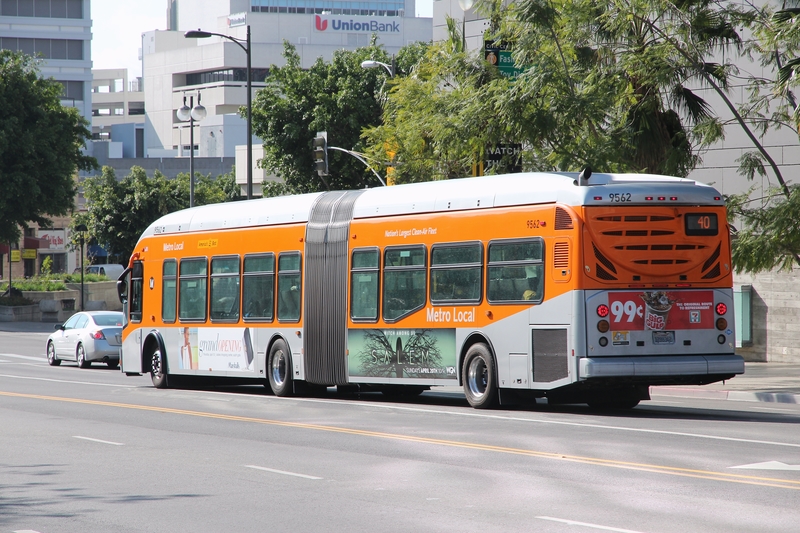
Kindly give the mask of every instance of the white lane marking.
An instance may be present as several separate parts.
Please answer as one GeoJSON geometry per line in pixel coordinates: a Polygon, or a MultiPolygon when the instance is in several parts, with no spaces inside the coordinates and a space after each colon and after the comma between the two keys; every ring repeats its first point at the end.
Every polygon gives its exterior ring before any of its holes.
{"type": "Polygon", "coordinates": [[[28,360],[40,362],[46,362],[46,357],[37,357],[5,353],[0,353],[0,356],[5,357],[15,358],[28,360]]]}
{"type": "Polygon", "coordinates": [[[769,441],[682,432],[606,425],[566,421],[535,419],[477,413],[466,411],[462,412],[456,411],[446,411],[434,409],[424,409],[374,403],[303,398],[293,398],[272,397],[271,400],[284,401],[291,401],[327,403],[342,405],[358,405],[367,407],[426,413],[432,413],[448,415],[534,423],[602,429],[607,430],[622,431],[688,437],[702,439],[725,441],[776,446],[800,448],[800,444],[774,441],[769,441]]]}
{"type": "Polygon", "coordinates": [[[139,388],[139,386],[133,385],[129,385],[105,383],[89,382],[69,380],[63,380],[47,378],[41,378],[35,377],[0,374],[0,377],[4,377],[18,379],[25,379],[30,380],[63,383],[90,385],[121,388],[139,388]]]}
{"type": "Polygon", "coordinates": [[[794,471],[800,471],[800,465],[791,465],[776,461],[769,461],[765,462],[744,465],[728,467],[734,469],[769,470],[794,471]]]}
{"type": "MultiPolygon", "coordinates": [[[[800,448],[800,444],[783,442],[750,439],[661,430],[638,428],[553,420],[534,419],[477,413],[466,411],[448,411],[437,409],[425,409],[367,402],[302,398],[293,397],[287,398],[265,396],[264,401],[288,401],[330,404],[342,406],[357,406],[392,410],[479,418],[542,424],[558,425],[620,431],[677,436],[711,440],[715,440],[774,446],[800,448]]],[[[54,382],[92,385],[122,388],[142,388],[138,385],[129,385],[85,382],[0,374],[0,377],[4,377],[54,382]]],[[[241,394],[237,393],[214,391],[200,391],[194,390],[192,394],[225,395],[241,398],[241,394]]]]}
{"type": "Polygon", "coordinates": [[[12,533],[39,533],[38,531],[32,530],[17,530],[12,533]]]}
{"type": "Polygon", "coordinates": [[[94,442],[112,445],[118,446],[122,446],[125,444],[109,441],[108,441],[81,436],[73,436],[73,438],[75,438],[94,442]]]}
{"type": "Polygon", "coordinates": [[[572,526],[581,526],[600,530],[609,531],[620,533],[642,533],[637,531],[589,523],[565,519],[556,518],[544,516],[538,516],[535,518],[539,519],[563,523],[572,526]]]}
{"type": "Polygon", "coordinates": [[[244,465],[245,467],[269,472],[278,474],[291,476],[314,480],[321,480],[325,478],[292,472],[285,471],[274,469],[253,465],[244,465]]]}

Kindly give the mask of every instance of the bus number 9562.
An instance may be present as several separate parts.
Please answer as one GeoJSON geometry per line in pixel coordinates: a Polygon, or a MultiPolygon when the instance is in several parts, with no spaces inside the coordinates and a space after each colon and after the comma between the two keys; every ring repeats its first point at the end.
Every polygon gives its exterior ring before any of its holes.
{"type": "Polygon", "coordinates": [[[631,201],[631,193],[609,193],[609,200],[614,203],[622,203],[631,201]]]}

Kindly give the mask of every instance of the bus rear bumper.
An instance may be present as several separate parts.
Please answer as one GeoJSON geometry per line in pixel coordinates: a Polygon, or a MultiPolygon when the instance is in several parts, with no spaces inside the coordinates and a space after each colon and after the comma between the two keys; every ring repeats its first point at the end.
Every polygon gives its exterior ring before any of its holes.
{"type": "Polygon", "coordinates": [[[717,381],[724,378],[718,376],[725,376],[732,377],[745,371],[744,359],[737,355],[699,355],[695,356],[655,356],[633,357],[606,357],[584,358],[580,359],[579,373],[581,381],[602,378],[626,377],[633,378],[654,378],[654,382],[662,380],[666,382],[675,380],[689,382],[693,379],[679,379],[683,377],[697,376],[699,383],[708,382],[701,377],[713,377],[712,381],[717,381]]]}

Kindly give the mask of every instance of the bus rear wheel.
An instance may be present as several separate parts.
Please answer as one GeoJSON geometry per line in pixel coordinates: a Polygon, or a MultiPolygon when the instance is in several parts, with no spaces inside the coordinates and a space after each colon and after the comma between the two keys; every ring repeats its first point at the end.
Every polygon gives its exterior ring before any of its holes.
{"type": "Polygon", "coordinates": [[[270,387],[275,395],[281,397],[293,396],[293,390],[291,370],[291,361],[287,346],[283,340],[277,340],[270,350],[267,362],[267,370],[269,383],[270,387]]]}
{"type": "Polygon", "coordinates": [[[151,356],[151,378],[154,388],[163,389],[168,387],[167,372],[166,364],[164,356],[160,348],[155,348],[151,356]]]}
{"type": "Polygon", "coordinates": [[[462,380],[466,399],[473,408],[484,409],[493,407],[497,404],[498,394],[496,382],[496,374],[493,357],[490,350],[486,344],[479,343],[470,347],[464,359],[462,370],[462,380]]]}

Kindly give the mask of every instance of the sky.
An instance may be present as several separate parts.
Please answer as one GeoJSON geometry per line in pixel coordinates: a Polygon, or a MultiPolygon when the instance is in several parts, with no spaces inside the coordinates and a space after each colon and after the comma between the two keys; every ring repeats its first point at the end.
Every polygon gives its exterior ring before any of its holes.
{"type": "MultiPolygon", "coordinates": [[[[141,75],[141,63],[137,57],[141,46],[141,34],[145,31],[166,29],[166,12],[167,0],[91,0],[91,15],[93,20],[92,59],[94,69],[127,68],[129,80],[141,75]]],[[[421,16],[432,17],[432,0],[417,0],[417,10],[421,16]]]]}

